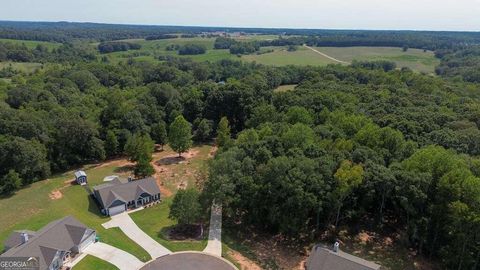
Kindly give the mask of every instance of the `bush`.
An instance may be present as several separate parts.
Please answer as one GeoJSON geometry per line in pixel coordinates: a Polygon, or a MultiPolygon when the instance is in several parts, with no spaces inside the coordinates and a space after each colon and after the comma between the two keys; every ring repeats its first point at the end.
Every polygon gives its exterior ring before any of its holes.
{"type": "Polygon", "coordinates": [[[179,48],[178,53],[180,55],[193,55],[204,54],[206,51],[206,47],[202,45],[194,44],[187,44],[179,48]]]}

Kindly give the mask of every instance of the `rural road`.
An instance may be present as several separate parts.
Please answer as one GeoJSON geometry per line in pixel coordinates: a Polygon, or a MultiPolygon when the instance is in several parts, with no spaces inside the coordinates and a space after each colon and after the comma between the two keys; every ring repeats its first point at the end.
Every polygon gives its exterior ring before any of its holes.
{"type": "Polygon", "coordinates": [[[221,205],[213,204],[211,208],[211,215],[209,233],[208,243],[206,247],[203,251],[204,252],[219,256],[221,257],[222,251],[221,235],[222,219],[222,209],[221,205]]]}
{"type": "Polygon", "coordinates": [[[306,45],[302,45],[305,47],[325,57],[333,61],[343,64],[350,64],[350,63],[345,61],[339,60],[328,55],[313,48],[306,45]]]}

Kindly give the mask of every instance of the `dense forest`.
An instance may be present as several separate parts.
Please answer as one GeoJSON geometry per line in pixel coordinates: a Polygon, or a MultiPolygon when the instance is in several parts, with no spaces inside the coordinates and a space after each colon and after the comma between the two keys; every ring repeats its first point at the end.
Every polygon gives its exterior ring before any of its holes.
{"type": "MultiPolygon", "coordinates": [[[[436,52],[441,61],[436,77],[417,73],[407,69],[398,69],[390,62],[355,62],[350,66],[332,65],[324,67],[272,67],[237,61],[197,62],[183,58],[168,57],[156,62],[127,61],[116,63],[98,61],[95,52],[76,43],[67,43],[75,33],[87,38],[108,40],[118,37],[138,37],[127,27],[109,31],[107,26],[76,32],[78,25],[74,24],[45,35],[26,26],[8,35],[9,23],[1,22],[0,36],[30,39],[57,40],[65,43],[56,49],[34,48],[7,43],[0,43],[0,60],[50,62],[57,63],[30,75],[14,75],[10,82],[0,81],[0,189],[6,195],[57,172],[83,164],[115,157],[128,152],[134,138],[149,137],[159,144],[165,144],[165,134],[178,118],[190,122],[195,142],[211,142],[214,138],[221,149],[209,165],[209,177],[203,185],[202,200],[208,204],[214,199],[222,203],[226,222],[250,225],[260,231],[289,235],[335,233],[342,227],[370,226],[377,229],[394,228],[402,245],[438,262],[444,269],[480,269],[480,96],[478,48],[463,43],[475,40],[477,34],[455,33],[426,33],[423,40],[416,32],[402,33],[376,40],[386,46],[385,40],[399,40],[397,45],[424,48],[440,48],[436,52]],[[276,87],[288,84],[298,85],[293,91],[275,92],[276,87]],[[416,36],[410,44],[405,40],[411,35],[416,36]]],[[[242,45],[227,39],[218,39],[214,48],[232,49],[242,45]]],[[[287,40],[305,40],[296,36],[266,42],[290,45],[301,44],[287,40]]],[[[184,46],[171,49],[196,53],[204,49],[184,46]]],[[[345,39],[341,36],[326,35],[323,41],[334,40],[350,44],[345,39]]],[[[157,35],[148,26],[140,35],[157,35]]],[[[373,32],[357,40],[367,40],[379,32],[373,32]]],[[[310,37],[320,43],[322,37],[310,37]]]]}

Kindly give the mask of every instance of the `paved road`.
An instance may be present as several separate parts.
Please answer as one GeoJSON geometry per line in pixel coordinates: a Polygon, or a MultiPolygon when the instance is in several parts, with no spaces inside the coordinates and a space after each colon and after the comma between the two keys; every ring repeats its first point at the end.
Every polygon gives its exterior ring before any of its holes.
{"type": "Polygon", "coordinates": [[[324,53],[306,45],[303,46],[325,57],[336,62],[344,64],[351,64],[348,62],[344,62],[346,61],[339,60],[328,55],[324,53]]]}
{"type": "Polygon", "coordinates": [[[204,252],[212,254],[217,256],[221,256],[222,252],[221,236],[222,222],[222,209],[221,205],[213,204],[211,210],[211,215],[209,233],[208,243],[205,249],[204,248],[204,252]]]}
{"type": "Polygon", "coordinates": [[[138,244],[148,252],[153,259],[169,254],[171,254],[171,251],[161,245],[140,229],[130,217],[126,212],[113,216],[110,221],[101,225],[107,229],[114,227],[119,227],[127,236],[138,244]]]}
{"type": "Polygon", "coordinates": [[[114,265],[121,270],[137,270],[144,266],[144,263],[139,260],[134,256],[122,250],[109,245],[102,243],[98,242],[89,245],[83,252],[87,254],[92,255],[108,262],[114,265]]]}

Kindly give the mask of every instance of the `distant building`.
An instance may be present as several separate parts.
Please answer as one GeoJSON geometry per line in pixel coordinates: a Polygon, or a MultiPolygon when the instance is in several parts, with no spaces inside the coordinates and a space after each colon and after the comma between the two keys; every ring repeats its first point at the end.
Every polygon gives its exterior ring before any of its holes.
{"type": "Polygon", "coordinates": [[[95,242],[96,236],[96,232],[69,215],[68,217],[51,222],[36,232],[25,230],[13,232],[4,243],[6,251],[0,257],[39,257],[40,270],[55,270],[62,269],[62,266],[84,250],[89,245],[95,242]]]}
{"type": "Polygon", "coordinates": [[[87,176],[85,172],[80,170],[74,173],[77,184],[82,185],[86,185],[87,183],[87,176]]]}
{"type": "Polygon", "coordinates": [[[308,259],[307,260],[305,267],[306,270],[377,270],[381,269],[381,266],[373,262],[368,261],[344,252],[340,250],[338,242],[330,248],[322,245],[318,245],[314,246],[308,259]]]}
{"type": "Polygon", "coordinates": [[[94,187],[93,192],[102,209],[101,210],[104,215],[112,216],[123,212],[130,208],[136,208],[160,200],[160,190],[153,177],[133,181],[123,182],[117,177],[109,182],[94,187]]]}

